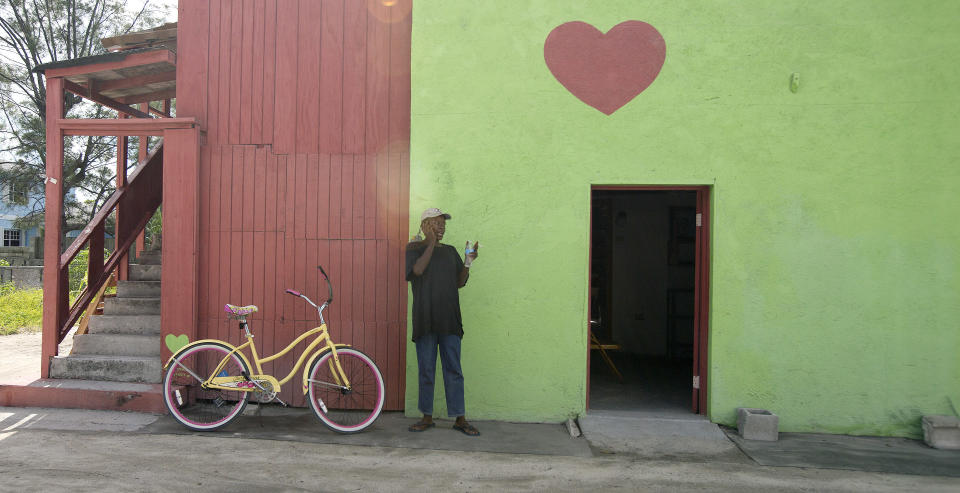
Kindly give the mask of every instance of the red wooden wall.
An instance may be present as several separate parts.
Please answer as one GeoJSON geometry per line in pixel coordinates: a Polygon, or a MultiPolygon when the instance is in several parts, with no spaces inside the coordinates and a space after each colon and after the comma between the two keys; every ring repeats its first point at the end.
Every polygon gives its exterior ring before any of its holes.
{"type": "MultiPolygon", "coordinates": [[[[406,328],[406,292],[402,264],[408,224],[411,1],[353,0],[181,0],[179,8],[177,116],[197,116],[206,135],[202,142],[199,184],[199,225],[198,338],[209,337],[241,342],[240,331],[224,317],[223,304],[256,304],[260,309],[251,323],[261,353],[271,354],[317,323],[316,313],[304,302],[284,293],[287,288],[299,290],[316,301],[325,295],[325,286],[315,266],[323,264],[334,284],[335,302],[326,314],[334,341],[352,344],[376,359],[387,383],[387,409],[402,409],[406,328]]],[[[295,351],[263,369],[285,377],[295,361],[295,351]]],[[[287,402],[304,405],[298,378],[280,396],[287,402]]]]}

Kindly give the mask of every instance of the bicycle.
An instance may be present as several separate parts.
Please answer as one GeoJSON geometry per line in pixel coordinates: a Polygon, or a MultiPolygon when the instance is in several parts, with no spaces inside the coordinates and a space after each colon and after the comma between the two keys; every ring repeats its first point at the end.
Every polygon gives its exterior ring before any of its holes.
{"type": "Polygon", "coordinates": [[[256,305],[242,306],[224,305],[230,318],[238,320],[240,329],[245,331],[246,342],[237,347],[216,338],[193,341],[177,351],[164,365],[163,390],[166,407],[174,418],[189,429],[197,431],[211,431],[224,427],[243,413],[249,399],[255,399],[262,404],[275,400],[287,406],[277,395],[283,385],[292,379],[303,364],[303,389],[311,408],[320,420],[333,431],[346,434],[359,432],[371,426],[381,413],[385,397],[384,383],[380,371],[371,358],[348,345],[332,343],[322,312],[333,302],[333,289],[327,274],[318,266],[328,286],[329,298],[319,306],[301,293],[290,289],[285,292],[303,299],[317,310],[321,325],[304,333],[279,352],[260,359],[246,317],[257,311],[256,305]],[[262,364],[275,360],[287,353],[295,346],[313,335],[317,336],[302,352],[290,373],[280,380],[263,372],[262,364]],[[242,351],[249,348],[254,366],[242,351]],[[257,373],[251,374],[251,368],[255,368],[257,373]]]}

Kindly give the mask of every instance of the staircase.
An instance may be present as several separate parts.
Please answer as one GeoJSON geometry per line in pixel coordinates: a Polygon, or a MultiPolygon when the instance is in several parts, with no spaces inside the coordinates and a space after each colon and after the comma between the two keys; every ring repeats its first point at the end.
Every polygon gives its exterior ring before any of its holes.
{"type": "Polygon", "coordinates": [[[129,280],[118,282],[116,298],[104,298],[103,315],[92,316],[89,321],[88,333],[75,335],[71,355],[54,357],[51,361],[49,378],[42,378],[25,385],[15,384],[0,384],[0,406],[31,407],[50,407],[117,410],[156,413],[166,413],[161,386],[160,265],[160,252],[142,253],[136,264],[130,264],[129,280]]]}
{"type": "Polygon", "coordinates": [[[116,297],[104,298],[103,315],[90,317],[88,334],[75,335],[71,355],[53,358],[50,370],[50,379],[70,379],[94,381],[119,382],[161,383],[160,294],[160,280],[161,264],[159,251],[144,251],[136,264],[130,263],[129,280],[118,282],[116,297]]]}

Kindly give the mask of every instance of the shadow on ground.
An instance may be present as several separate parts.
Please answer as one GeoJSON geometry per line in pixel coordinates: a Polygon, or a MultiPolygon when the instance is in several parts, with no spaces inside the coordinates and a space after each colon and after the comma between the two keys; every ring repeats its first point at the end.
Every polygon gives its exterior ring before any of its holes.
{"type": "Polygon", "coordinates": [[[863,471],[919,475],[960,477],[960,451],[934,449],[917,440],[900,438],[791,433],[780,433],[778,442],[743,440],[734,429],[724,428],[725,433],[742,451],[759,464],[769,466],[856,470],[863,471]]]}
{"type": "Polygon", "coordinates": [[[437,427],[419,433],[409,432],[407,427],[416,421],[399,413],[385,413],[369,428],[361,433],[346,435],[334,432],[325,427],[309,409],[265,406],[261,415],[256,415],[255,406],[249,406],[245,414],[220,430],[212,432],[192,432],[167,415],[138,431],[144,433],[215,435],[219,437],[228,437],[296,441],[300,442],[367,446],[502,453],[590,457],[594,456],[587,442],[584,438],[572,438],[562,424],[527,424],[492,421],[479,421],[473,422],[481,431],[481,436],[471,437],[452,429],[453,420],[436,420],[437,427]]]}

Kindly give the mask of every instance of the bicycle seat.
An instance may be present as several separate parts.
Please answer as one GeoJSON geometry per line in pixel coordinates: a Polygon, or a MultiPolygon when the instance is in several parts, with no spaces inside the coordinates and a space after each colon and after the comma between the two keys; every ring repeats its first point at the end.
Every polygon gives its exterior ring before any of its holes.
{"type": "Polygon", "coordinates": [[[250,314],[257,312],[258,310],[257,306],[253,305],[243,306],[237,306],[229,304],[226,304],[224,310],[233,318],[237,318],[244,317],[250,314]]]}

